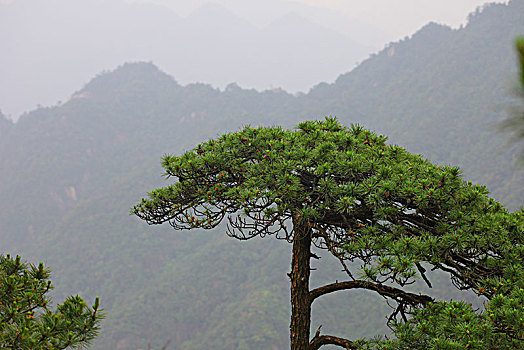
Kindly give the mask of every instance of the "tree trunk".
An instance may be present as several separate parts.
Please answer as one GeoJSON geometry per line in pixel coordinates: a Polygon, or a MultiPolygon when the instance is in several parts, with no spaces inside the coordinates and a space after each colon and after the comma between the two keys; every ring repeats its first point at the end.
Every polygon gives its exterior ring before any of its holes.
{"type": "Polygon", "coordinates": [[[294,234],[292,254],[292,270],[290,275],[291,283],[291,309],[292,311],[290,329],[290,346],[291,350],[307,350],[309,345],[309,340],[311,316],[311,305],[309,293],[310,261],[311,235],[310,228],[298,223],[298,220],[294,220],[294,234]]]}

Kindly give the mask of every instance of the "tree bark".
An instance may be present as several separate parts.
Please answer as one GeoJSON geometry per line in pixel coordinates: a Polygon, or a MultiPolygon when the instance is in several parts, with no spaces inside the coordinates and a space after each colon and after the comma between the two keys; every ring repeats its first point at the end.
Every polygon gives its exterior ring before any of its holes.
{"type": "Polygon", "coordinates": [[[407,292],[401,289],[380,284],[373,283],[368,281],[356,280],[354,281],[337,282],[314,289],[310,293],[310,298],[311,304],[319,297],[326,294],[336,292],[341,290],[360,289],[364,289],[376,291],[378,293],[382,296],[390,298],[397,301],[402,301],[411,305],[426,304],[435,300],[429,296],[422,294],[418,294],[407,292]]]}
{"type": "Polygon", "coordinates": [[[322,345],[335,345],[344,348],[348,350],[358,349],[357,345],[353,342],[349,340],[342,338],[333,336],[325,335],[317,335],[311,341],[309,350],[315,350],[319,349],[322,345]]]}
{"type": "Polygon", "coordinates": [[[311,302],[309,294],[310,262],[311,236],[311,231],[309,227],[299,223],[299,220],[294,220],[293,225],[294,234],[292,254],[292,270],[290,274],[291,284],[291,312],[292,310],[290,329],[290,346],[291,350],[307,350],[309,346],[309,342],[311,315],[311,302]]]}

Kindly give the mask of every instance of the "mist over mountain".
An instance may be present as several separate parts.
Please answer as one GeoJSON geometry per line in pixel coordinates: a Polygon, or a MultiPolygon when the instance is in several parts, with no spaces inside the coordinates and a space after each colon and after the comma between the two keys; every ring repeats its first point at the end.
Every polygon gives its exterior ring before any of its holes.
{"type": "MultiPolygon", "coordinates": [[[[37,105],[50,105],[66,100],[70,93],[100,71],[111,69],[125,61],[151,61],[183,83],[201,81],[221,88],[234,81],[244,87],[262,89],[282,87],[289,91],[305,91],[322,80],[334,80],[340,72],[347,71],[377,48],[372,45],[359,44],[350,37],[312,22],[296,12],[292,12],[263,27],[255,26],[224,7],[214,3],[207,3],[186,17],[180,17],[166,7],[152,4],[130,3],[123,0],[96,1],[76,0],[17,0],[0,6],[0,74],[3,78],[0,84],[0,107],[14,120],[23,112],[32,109],[37,105]]],[[[296,4],[293,8],[303,9],[308,6],[296,4]]],[[[356,32],[365,32],[368,26],[356,32]]]]}
{"type": "MultiPolygon", "coordinates": [[[[238,16],[247,20],[251,23],[260,28],[267,26],[273,21],[281,17],[287,13],[295,13],[313,22],[322,26],[346,35],[350,37],[360,44],[366,46],[370,45],[376,49],[380,48],[385,43],[394,40],[389,33],[384,32],[375,26],[368,23],[360,18],[343,14],[338,11],[324,7],[309,5],[305,1],[283,0],[252,0],[248,1],[238,0],[213,0],[213,2],[218,3],[234,12],[238,16]]],[[[180,15],[184,16],[188,15],[197,8],[209,2],[209,0],[196,0],[189,2],[182,0],[155,0],[154,2],[176,10],[180,15]]],[[[150,0],[136,0],[136,2],[144,2],[150,0]]]]}
{"type": "MultiPolygon", "coordinates": [[[[169,227],[150,227],[129,215],[129,208],[152,189],[166,184],[159,162],[163,154],[178,154],[222,133],[239,130],[243,125],[280,125],[293,128],[299,121],[335,115],[345,124],[356,123],[389,136],[389,140],[436,162],[461,166],[465,179],[487,184],[494,197],[513,210],[521,206],[524,195],[524,171],[513,166],[521,150],[506,143],[507,135],[498,133],[496,124],[507,117],[504,107],[512,104],[511,88],[517,72],[512,44],[516,35],[524,32],[524,0],[512,0],[506,5],[492,5],[470,16],[469,25],[457,30],[431,23],[406,40],[393,43],[332,83],[319,84],[308,93],[295,95],[277,88],[261,92],[231,83],[221,90],[202,83],[185,84],[150,62],[120,64],[112,71],[100,72],[82,88],[74,86],[65,102],[28,113],[13,124],[0,115],[0,244],[2,251],[20,255],[34,262],[43,260],[54,270],[55,301],[74,292],[91,301],[98,294],[108,315],[94,349],[119,349],[160,348],[170,339],[172,349],[279,349],[288,347],[289,289],[289,245],[271,238],[240,242],[225,236],[222,228],[209,232],[175,232],[169,227]]],[[[384,318],[389,310],[382,299],[366,293],[343,293],[315,302],[313,325],[322,324],[324,332],[354,338],[385,333],[384,318]]],[[[313,286],[339,278],[339,267],[329,263],[329,257],[322,258],[313,276],[313,286]]],[[[440,282],[433,292],[448,298],[458,298],[453,289],[440,282]]],[[[237,34],[237,41],[245,39],[230,26],[216,31],[216,36],[237,34]]],[[[266,27],[275,29],[302,18],[294,16],[266,27]]],[[[192,23],[214,11],[212,6],[200,10],[192,23]]]]}

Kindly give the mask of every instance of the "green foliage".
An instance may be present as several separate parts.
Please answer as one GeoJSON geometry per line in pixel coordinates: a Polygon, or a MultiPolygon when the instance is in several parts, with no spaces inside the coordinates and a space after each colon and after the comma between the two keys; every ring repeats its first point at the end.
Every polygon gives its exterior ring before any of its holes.
{"type": "MultiPolygon", "coordinates": [[[[476,183],[485,184],[496,199],[502,201],[508,208],[515,209],[521,206],[524,195],[522,181],[524,174],[523,169],[518,169],[515,161],[523,149],[516,144],[508,145],[507,135],[500,133],[496,126],[507,117],[506,108],[514,103],[512,87],[518,72],[514,54],[514,39],[524,32],[522,17],[524,10],[524,0],[513,0],[505,4],[490,4],[480,9],[467,25],[457,30],[434,23],[428,24],[410,37],[388,45],[384,50],[374,55],[350,72],[340,76],[334,84],[325,84],[312,89],[305,102],[308,106],[309,116],[329,114],[336,115],[346,124],[357,122],[362,123],[368,128],[387,135],[390,140],[403,146],[411,152],[422,154],[433,162],[460,166],[466,177],[476,183]]],[[[522,107],[520,99],[516,106],[522,107]]]]}
{"type": "MultiPolygon", "coordinates": [[[[377,257],[371,267],[366,270],[371,281],[397,272],[399,276],[415,277],[415,268],[421,261],[451,273],[456,285],[462,289],[472,288],[478,295],[488,298],[483,310],[475,310],[469,303],[439,301],[414,310],[413,318],[401,322],[395,321],[392,325],[396,339],[384,342],[369,342],[378,349],[494,349],[520,349],[524,344],[524,313],[522,307],[524,300],[524,270],[521,265],[524,260],[524,217],[523,212],[507,213],[496,203],[488,200],[489,206],[482,205],[477,215],[452,219],[458,230],[448,226],[445,230],[446,234],[433,237],[421,235],[412,236],[403,234],[393,241],[387,236],[380,239],[377,257]],[[405,263],[405,268],[398,269],[399,262],[405,263]],[[385,249],[381,245],[387,241],[385,249]]],[[[376,249],[376,241],[371,238],[370,251],[376,249]]]]}
{"type": "Polygon", "coordinates": [[[49,279],[50,272],[41,262],[38,267],[22,262],[20,256],[13,259],[9,254],[0,256],[0,347],[16,349],[61,349],[86,347],[97,336],[99,329],[99,325],[103,315],[99,309],[98,297],[91,309],[79,296],[70,296],[61,304],[57,305],[56,311],[49,308],[49,298],[46,294],[53,288],[49,279]]]}
{"type": "Polygon", "coordinates": [[[524,212],[508,213],[499,203],[488,197],[486,187],[462,181],[458,167],[437,166],[397,146],[385,144],[386,139],[357,126],[344,127],[332,117],[325,120],[300,123],[297,130],[287,131],[278,127],[262,128],[248,127],[202,144],[180,156],[164,156],[162,164],[168,177],[175,177],[173,185],[152,191],[149,197],[133,208],[133,213],[153,224],[168,222],[177,229],[214,228],[227,216],[231,227],[230,234],[241,239],[274,234],[288,240],[293,240],[293,232],[285,222],[308,223],[317,246],[328,250],[341,260],[360,261],[359,277],[369,282],[357,288],[373,289],[399,303],[390,320],[398,340],[377,343],[382,346],[416,349],[476,346],[482,348],[495,344],[509,348],[522,345],[524,328],[520,303],[523,296],[524,274],[521,264],[524,259],[524,212]],[[386,293],[379,289],[397,285],[403,288],[421,277],[431,287],[424,265],[449,273],[455,285],[462,290],[471,290],[489,300],[486,310],[477,314],[470,304],[441,302],[429,303],[430,297],[407,295],[397,288],[386,293]]]}
{"type": "Polygon", "coordinates": [[[378,349],[473,349],[522,349],[524,340],[523,325],[524,313],[521,306],[524,301],[524,288],[515,287],[510,295],[505,296],[501,294],[490,300],[485,310],[479,312],[472,309],[471,304],[453,301],[449,302],[441,301],[429,304],[424,308],[416,310],[412,318],[405,323],[397,322],[393,326],[396,339],[388,340],[376,340],[367,342],[368,346],[378,349]]]}
{"type": "MultiPolygon", "coordinates": [[[[454,283],[461,289],[473,288],[480,291],[480,295],[493,296],[500,292],[498,277],[506,281],[519,281],[522,273],[520,263],[524,256],[520,245],[523,239],[523,212],[508,213],[498,202],[486,197],[486,187],[461,183],[455,168],[448,169],[433,177],[433,184],[419,177],[414,183],[410,178],[410,174],[429,173],[439,168],[432,169],[427,167],[414,171],[398,172],[403,175],[395,182],[390,182],[386,190],[389,194],[380,198],[392,198],[389,203],[377,203],[382,213],[375,224],[370,226],[358,224],[359,227],[352,227],[343,252],[345,258],[350,260],[359,259],[364,262],[364,270],[366,277],[373,281],[396,283],[402,285],[410,284],[419,273],[423,274],[425,270],[419,263],[427,263],[436,269],[441,269],[451,273],[454,283]],[[403,195],[415,204],[409,207],[400,205],[403,195]],[[423,219],[422,223],[415,220],[418,214],[423,219]],[[416,184],[420,181],[422,186],[416,184]]],[[[383,188],[380,183],[374,182],[373,188],[383,188]]]]}
{"type": "MultiPolygon", "coordinates": [[[[253,235],[285,232],[284,222],[294,216],[304,222],[308,221],[329,223],[331,213],[352,212],[355,201],[363,195],[378,199],[378,195],[388,191],[388,183],[381,187],[373,187],[373,174],[388,176],[392,162],[407,163],[414,157],[397,146],[385,146],[386,137],[376,135],[358,126],[348,129],[339,124],[334,118],[326,118],[325,122],[303,122],[297,131],[287,131],[278,127],[268,128],[244,128],[241,132],[226,134],[219,138],[199,145],[196,149],[181,156],[165,156],[162,164],[168,177],[174,177],[180,180],[168,187],[151,192],[149,200],[145,200],[133,209],[134,213],[151,223],[169,222],[176,228],[186,229],[198,227],[207,229],[215,227],[229,214],[240,212],[247,220],[253,220],[257,225],[265,221],[264,227],[253,226],[253,235]],[[272,232],[272,226],[277,226],[277,231],[272,232]]],[[[239,218],[233,228],[243,224],[239,218]]],[[[378,201],[375,208],[381,210],[378,201]]]]}
{"type": "MultiPolygon", "coordinates": [[[[250,348],[256,348],[250,337],[259,326],[233,312],[252,307],[260,311],[257,321],[279,330],[278,336],[270,330],[264,348],[283,348],[287,347],[288,280],[280,278],[288,272],[289,246],[275,240],[240,242],[220,238],[219,232],[204,234],[194,231],[174,236],[167,226],[145,229],[142,223],[128,216],[128,206],[150,189],[165,185],[160,176],[159,156],[168,153],[180,154],[201,142],[246,125],[281,125],[288,129],[302,120],[326,115],[338,115],[343,124],[357,123],[389,136],[389,140],[436,163],[458,165],[468,181],[485,184],[496,199],[513,209],[523,205],[523,172],[513,167],[520,149],[507,146],[507,135],[501,135],[494,126],[508,116],[503,110],[511,101],[510,83],[517,75],[513,40],[523,32],[524,0],[513,0],[506,4],[495,4],[478,13],[470,24],[458,30],[431,24],[408,39],[392,44],[331,84],[321,84],[299,97],[279,91],[259,91],[233,88],[223,91],[201,84],[179,85],[149,63],[128,64],[100,75],[63,105],[35,110],[0,131],[0,223],[2,250],[20,252],[31,261],[45,260],[54,270],[52,299],[63,300],[72,289],[89,299],[102,295],[108,315],[92,349],[147,348],[147,342],[160,349],[169,338],[182,349],[235,349],[224,334],[241,334],[250,348]],[[272,285],[279,306],[253,299],[253,291],[272,285]],[[68,195],[71,186],[76,190],[77,201],[68,195]],[[238,288],[227,286],[232,279],[238,288]],[[249,256],[261,256],[255,263],[249,256]],[[241,253],[230,259],[231,251],[241,253]]],[[[331,295],[315,302],[313,322],[322,325],[323,332],[358,337],[386,334],[384,317],[390,310],[380,297],[363,291],[331,295]]],[[[433,288],[426,292],[440,299],[460,300],[464,296],[442,276],[442,282],[430,277],[433,288]]],[[[320,272],[312,276],[324,283],[345,277],[326,256],[314,265],[320,272]]],[[[475,302],[475,294],[467,301],[475,302]]]]}

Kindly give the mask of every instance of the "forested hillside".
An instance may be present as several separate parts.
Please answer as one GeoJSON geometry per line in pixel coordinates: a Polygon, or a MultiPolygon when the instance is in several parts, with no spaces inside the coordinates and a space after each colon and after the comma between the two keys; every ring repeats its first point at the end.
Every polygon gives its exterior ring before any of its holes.
{"type": "Polygon", "coordinates": [[[466,28],[455,30],[433,23],[426,26],[407,40],[391,44],[384,50],[365,62],[350,73],[340,76],[334,84],[318,86],[308,95],[309,109],[318,114],[323,106],[323,113],[342,115],[345,122],[365,120],[363,124],[389,136],[391,140],[440,163],[459,164],[468,178],[476,182],[487,184],[496,198],[513,208],[521,205],[524,192],[522,181],[524,174],[513,167],[517,156],[515,149],[507,145],[507,136],[497,132],[497,123],[505,117],[514,97],[513,90],[517,84],[517,65],[513,45],[514,39],[524,31],[524,1],[511,1],[508,5],[494,4],[486,6],[483,11],[471,14],[466,28]]]}
{"type": "MultiPolygon", "coordinates": [[[[232,83],[223,92],[203,84],[181,85],[150,63],[125,64],[111,72],[101,73],[63,104],[33,111],[13,125],[0,115],[0,239],[2,252],[19,253],[30,261],[44,260],[54,271],[57,301],[70,292],[91,300],[98,294],[108,315],[94,349],[118,349],[159,348],[170,339],[172,349],[285,349],[288,343],[289,293],[289,245],[272,239],[239,242],[225,236],[221,229],[210,232],[176,232],[168,227],[149,227],[128,214],[129,208],[151,189],[165,184],[159,163],[162,154],[179,153],[203,141],[248,124],[295,126],[298,121],[336,115],[343,124],[358,123],[390,136],[390,142],[397,143],[436,162],[461,166],[466,179],[487,184],[494,196],[513,209],[521,206],[524,195],[524,171],[514,168],[519,149],[506,144],[507,135],[499,133],[496,124],[508,116],[505,109],[512,104],[511,88],[517,73],[512,43],[517,34],[524,33],[524,0],[513,0],[507,5],[491,5],[471,16],[469,24],[458,31],[432,23],[404,41],[392,44],[331,84],[319,84],[307,94],[295,96],[280,90],[266,91],[245,90],[232,83]]],[[[313,325],[334,334],[355,338],[385,332],[384,319],[389,309],[381,300],[363,293],[342,293],[315,304],[313,325]]],[[[324,257],[312,277],[318,283],[335,278],[340,269],[324,257]]],[[[457,297],[451,289],[440,289],[438,293],[457,297]]]]}

